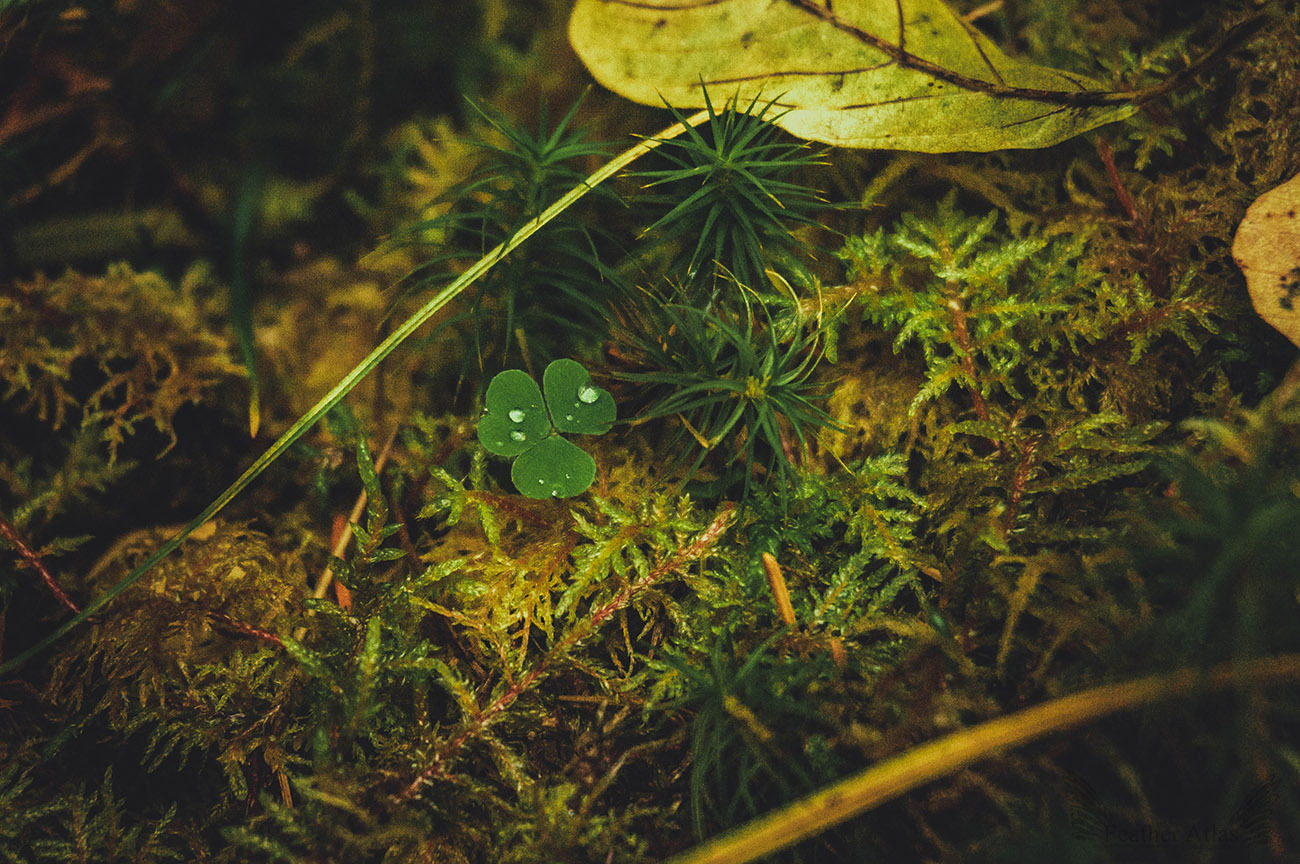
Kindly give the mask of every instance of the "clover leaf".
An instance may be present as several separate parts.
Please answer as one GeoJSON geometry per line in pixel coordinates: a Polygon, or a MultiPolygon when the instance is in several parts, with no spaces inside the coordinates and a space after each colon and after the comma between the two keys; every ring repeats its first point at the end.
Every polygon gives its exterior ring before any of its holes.
{"type": "Polygon", "coordinates": [[[478,425],[478,438],[485,448],[496,455],[515,458],[510,477],[521,494],[533,498],[572,497],[588,489],[595,478],[596,464],[590,455],[557,433],[602,434],[612,426],[617,414],[612,395],[592,383],[589,373],[574,360],[560,359],[549,364],[543,375],[543,392],[528,374],[520,370],[507,370],[495,375],[486,392],[486,411],[478,425]]]}

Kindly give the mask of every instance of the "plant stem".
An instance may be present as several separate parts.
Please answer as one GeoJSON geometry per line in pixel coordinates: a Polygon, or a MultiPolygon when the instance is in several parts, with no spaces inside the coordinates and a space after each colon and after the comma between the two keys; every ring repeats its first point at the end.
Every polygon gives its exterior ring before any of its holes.
{"type": "Polygon", "coordinates": [[[960,298],[952,296],[947,304],[952,315],[954,336],[961,353],[960,363],[963,370],[969,377],[971,382],[967,388],[977,417],[982,421],[989,421],[989,412],[980,390],[978,374],[974,361],[972,343],[970,338],[965,308],[960,298]]]}
{"type": "Polygon", "coordinates": [[[80,611],[77,606],[69,597],[44,563],[40,554],[34,550],[23,540],[16,527],[0,515],[0,534],[12,544],[21,557],[25,559],[30,567],[36,570],[51,593],[60,603],[75,613],[80,611]]]}

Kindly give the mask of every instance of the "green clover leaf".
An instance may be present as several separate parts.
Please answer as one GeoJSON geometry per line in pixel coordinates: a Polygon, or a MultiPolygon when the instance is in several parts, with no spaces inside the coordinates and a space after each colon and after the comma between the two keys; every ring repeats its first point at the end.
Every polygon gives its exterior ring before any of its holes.
{"type": "Polygon", "coordinates": [[[496,455],[515,458],[510,477],[521,494],[538,499],[576,496],[589,488],[595,477],[597,465],[590,455],[557,433],[602,434],[612,426],[617,414],[612,395],[592,383],[589,373],[576,361],[560,359],[549,364],[542,377],[545,396],[531,377],[521,370],[505,370],[493,378],[486,393],[486,411],[478,425],[478,438],[485,448],[496,455]]]}
{"type": "Polygon", "coordinates": [[[606,390],[594,386],[588,373],[578,362],[560,358],[548,365],[543,376],[545,398],[555,428],[561,433],[602,434],[609,430],[616,417],[616,408],[612,396],[606,390]]]}

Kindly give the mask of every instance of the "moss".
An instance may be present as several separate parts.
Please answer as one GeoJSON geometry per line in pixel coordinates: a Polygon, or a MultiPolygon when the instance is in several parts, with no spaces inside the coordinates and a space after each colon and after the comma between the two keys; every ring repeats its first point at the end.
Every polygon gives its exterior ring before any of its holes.
{"type": "MultiPolygon", "coordinates": [[[[924,743],[1100,683],[1297,652],[1298,406],[1292,347],[1254,318],[1228,252],[1236,224],[1254,196],[1300,170],[1299,13],[1284,4],[1060,3],[982,13],[978,24],[1041,61],[1142,88],[1170,79],[1213,45],[1224,24],[1263,16],[1133,118],[1039,153],[809,155],[753,116],[732,115],[557,225],[379,370],[230,508],[95,615],[0,683],[0,856],[9,861],[635,862],[661,859],[924,743]],[[618,403],[620,423],[584,444],[598,470],[589,491],[564,501],[527,499],[475,437],[490,372],[574,354],[618,403]],[[734,130],[760,130],[772,164],[753,181],[790,199],[791,213],[761,194],[731,199],[723,180],[678,171],[734,130]]],[[[1,176],[26,178],[4,203],[4,252],[61,228],[52,259],[5,260],[0,277],[0,633],[8,660],[123,580],[207,494],[202,465],[246,464],[246,380],[229,332],[230,197],[243,171],[210,145],[233,134],[206,102],[140,129],[127,108],[214,80],[251,100],[255,85],[214,64],[214,32],[259,82],[334,82],[310,98],[284,84],[296,110],[250,114],[239,141],[268,147],[272,188],[299,190],[270,208],[248,250],[268,427],[279,430],[435,288],[596,165],[604,139],[644,133],[663,120],[594,91],[557,125],[538,106],[574,106],[582,78],[557,60],[565,9],[486,1],[434,58],[398,34],[429,11],[348,3],[273,25],[260,9],[214,30],[129,4],[89,3],[83,15],[0,11],[14,35],[0,57],[27,85],[0,125],[1,176]],[[107,206],[77,192],[139,165],[139,185],[115,188],[113,230],[77,239],[107,206]],[[424,93],[433,67],[484,111],[399,99],[376,82],[424,93]],[[333,138],[306,119],[323,103],[350,106],[333,138]],[[150,236],[142,212],[171,214],[182,228],[150,236]]],[[[1197,860],[1287,860],[1300,845],[1294,687],[1247,685],[1118,715],[978,761],[776,853],[771,860],[1197,860]],[[1172,840],[1116,847],[1105,834],[1146,830],[1172,840]]]]}

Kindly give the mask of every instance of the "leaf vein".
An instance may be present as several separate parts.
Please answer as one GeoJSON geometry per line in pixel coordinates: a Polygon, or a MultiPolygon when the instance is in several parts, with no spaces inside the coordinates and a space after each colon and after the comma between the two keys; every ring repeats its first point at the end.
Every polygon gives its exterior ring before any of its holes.
{"type": "Polygon", "coordinates": [[[840,17],[832,11],[818,5],[812,0],[786,0],[791,4],[862,43],[881,51],[893,58],[902,67],[916,70],[972,91],[985,93],[997,97],[1013,97],[1033,101],[1082,106],[1107,105],[1129,100],[1129,94],[1097,90],[1069,92],[1009,86],[964,75],[924,59],[905,50],[901,23],[902,7],[899,0],[895,2],[900,12],[900,31],[899,44],[894,44],[840,17]]]}
{"type": "Polygon", "coordinates": [[[703,82],[704,86],[738,83],[775,78],[792,77],[820,77],[843,76],[865,74],[883,69],[895,65],[895,61],[891,59],[874,65],[847,69],[813,70],[785,70],[724,78],[709,79],[703,82]]]}

